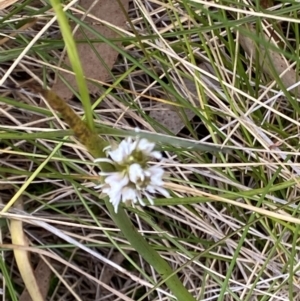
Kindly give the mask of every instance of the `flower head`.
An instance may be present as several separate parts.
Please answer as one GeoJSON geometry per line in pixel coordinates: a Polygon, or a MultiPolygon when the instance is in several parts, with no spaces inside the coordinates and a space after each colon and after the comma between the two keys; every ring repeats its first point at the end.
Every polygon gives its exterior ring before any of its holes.
{"type": "Polygon", "coordinates": [[[146,139],[142,138],[134,141],[130,137],[123,140],[116,149],[108,152],[108,154],[112,160],[116,163],[120,165],[126,164],[137,161],[141,161],[141,159],[147,160],[150,158],[161,159],[162,157],[161,153],[157,151],[153,151],[155,144],[150,142],[146,139]]]}
{"type": "Polygon", "coordinates": [[[131,138],[127,138],[121,142],[117,148],[107,152],[110,159],[99,158],[94,162],[108,161],[114,165],[116,170],[115,172],[107,173],[99,173],[99,175],[105,177],[104,184],[96,186],[95,188],[101,188],[103,192],[109,197],[110,201],[114,207],[116,214],[120,202],[129,203],[138,203],[143,206],[145,205],[141,196],[145,196],[152,205],[154,204],[153,199],[153,194],[159,193],[166,197],[169,197],[169,193],[163,187],[163,178],[164,171],[162,167],[158,165],[153,166],[149,166],[149,159],[152,158],[159,160],[163,157],[160,152],[154,150],[155,144],[150,142],[145,138],[134,140],[131,138]]]}

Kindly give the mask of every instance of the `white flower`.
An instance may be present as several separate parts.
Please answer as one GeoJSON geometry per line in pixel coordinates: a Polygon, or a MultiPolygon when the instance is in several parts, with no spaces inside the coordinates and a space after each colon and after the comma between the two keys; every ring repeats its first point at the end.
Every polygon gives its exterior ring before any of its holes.
{"type": "Polygon", "coordinates": [[[115,163],[122,164],[130,163],[130,161],[134,161],[135,157],[142,156],[144,156],[146,160],[147,158],[152,157],[160,160],[162,157],[161,153],[157,151],[153,151],[155,145],[154,143],[150,143],[147,139],[144,139],[144,138],[133,141],[131,137],[129,137],[121,142],[116,150],[108,151],[108,154],[110,157],[115,163]]]}
{"type": "Polygon", "coordinates": [[[147,198],[150,204],[154,205],[153,197],[154,194],[158,193],[166,197],[170,197],[170,196],[167,190],[163,188],[163,177],[164,171],[162,167],[158,165],[154,166],[149,166],[149,159],[154,158],[159,160],[163,157],[160,152],[154,150],[155,144],[150,142],[146,139],[138,139],[133,141],[131,137],[123,140],[115,150],[109,151],[107,153],[110,158],[100,158],[95,160],[95,162],[100,162],[107,161],[115,165],[116,172],[107,173],[103,172],[98,174],[105,177],[104,184],[96,186],[96,189],[100,188],[109,198],[117,214],[119,202],[128,203],[138,203],[143,206],[145,205],[142,199],[143,194],[147,198]]]}

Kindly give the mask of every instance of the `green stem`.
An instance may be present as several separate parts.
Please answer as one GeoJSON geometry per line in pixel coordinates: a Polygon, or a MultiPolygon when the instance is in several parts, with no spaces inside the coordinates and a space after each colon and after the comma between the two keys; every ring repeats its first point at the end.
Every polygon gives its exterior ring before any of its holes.
{"type": "Polygon", "coordinates": [[[119,207],[117,215],[114,211],[114,209],[107,199],[106,204],[112,218],[116,224],[121,230],[123,234],[130,243],[138,253],[140,255],[158,272],[178,301],[197,301],[189,292],[184,286],[180,280],[177,275],[170,276],[173,272],[169,264],[149,245],[145,239],[135,228],[126,214],[123,208],[119,207]]]}
{"type": "Polygon", "coordinates": [[[81,97],[81,101],[84,108],[86,121],[89,128],[93,131],[95,127],[94,126],[93,114],[91,109],[90,98],[89,93],[84,75],[83,70],[80,59],[78,53],[75,41],[74,41],[70,26],[67,18],[63,10],[61,5],[60,0],[50,0],[50,2],[56,15],[67,51],[68,56],[73,70],[75,74],[76,81],[78,86],[79,93],[81,97]]]}

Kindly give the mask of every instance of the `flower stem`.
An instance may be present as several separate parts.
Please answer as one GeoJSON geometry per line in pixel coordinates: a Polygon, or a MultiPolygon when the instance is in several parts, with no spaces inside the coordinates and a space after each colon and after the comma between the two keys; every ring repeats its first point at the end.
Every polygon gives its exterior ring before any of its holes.
{"type": "Polygon", "coordinates": [[[149,245],[145,239],[136,229],[132,224],[130,220],[126,214],[123,208],[119,207],[118,213],[116,214],[112,205],[106,199],[106,205],[110,213],[112,218],[116,224],[121,230],[123,234],[130,243],[138,253],[140,255],[159,273],[161,277],[169,288],[178,301],[197,301],[189,292],[184,286],[180,280],[177,275],[170,276],[173,272],[169,264],[149,245]]]}

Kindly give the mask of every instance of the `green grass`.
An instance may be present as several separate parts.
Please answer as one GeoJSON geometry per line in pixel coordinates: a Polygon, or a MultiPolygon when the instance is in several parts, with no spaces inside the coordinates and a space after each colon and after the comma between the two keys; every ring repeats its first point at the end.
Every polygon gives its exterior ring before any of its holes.
{"type": "MultiPolygon", "coordinates": [[[[1,13],[0,32],[8,35],[25,23],[17,23],[38,16],[37,24],[0,46],[0,131],[0,208],[10,209],[0,215],[8,221],[16,215],[23,220],[26,233],[34,250],[31,257],[34,267],[42,253],[50,262],[54,270],[48,298],[75,298],[79,300],[116,300],[118,291],[120,300],[173,300],[177,287],[169,288],[154,265],[147,262],[147,255],[158,254],[171,268],[166,281],[175,273],[196,300],[299,300],[299,205],[299,106],[294,94],[288,91],[278,72],[277,63],[271,53],[276,53],[294,66],[297,81],[299,72],[299,3],[279,2],[269,10],[261,8],[258,1],[239,3],[232,1],[206,2],[206,7],[202,1],[160,2],[136,1],[130,5],[125,28],[113,28],[120,33],[118,37],[108,38],[97,32],[71,9],[65,14],[60,10],[56,11],[60,21],[41,32],[53,17],[50,2],[43,4],[30,0],[23,3],[16,3],[1,13]],[[32,80],[51,87],[64,45],[68,46],[71,66],[62,66],[75,72],[78,85],[73,87],[78,97],[67,102],[87,124],[109,143],[117,143],[126,136],[137,136],[136,127],[141,128],[140,135],[154,142],[165,155],[166,185],[172,195],[170,199],[156,198],[155,206],[137,207],[124,207],[122,224],[110,212],[103,197],[92,188],[99,183],[98,168],[86,148],[77,142],[67,124],[40,97],[25,90],[13,89],[16,85],[32,80]],[[69,30],[67,20],[94,33],[95,38],[90,41],[82,39],[77,43],[102,43],[110,45],[119,55],[106,83],[90,79],[100,92],[90,96],[82,72],[80,58],[69,30]],[[176,111],[180,115],[173,120],[185,120],[179,133],[170,131],[162,120],[155,118],[155,110],[176,111]],[[150,247],[146,255],[132,244],[130,235],[132,228],[138,231],[150,247]],[[241,40],[247,37],[255,42],[252,56],[242,46],[241,40]],[[24,197],[24,213],[19,212],[11,206],[20,194],[24,197]],[[201,62],[209,64],[214,72],[205,73],[198,67],[201,62]],[[24,50],[38,32],[41,36],[24,55],[24,50]],[[190,121],[185,109],[191,110],[195,115],[190,121]],[[256,25],[255,33],[245,26],[256,25]],[[267,27],[269,39],[262,38],[267,27]],[[281,43],[277,46],[271,39],[270,35],[281,43]],[[193,91],[189,90],[187,83],[194,83],[193,91]],[[17,67],[8,71],[13,62],[17,67]],[[103,289],[102,283],[112,290],[103,289]],[[59,27],[64,39],[59,35],[59,27]]],[[[1,227],[2,257],[1,261],[2,287],[5,300],[19,300],[19,289],[23,284],[13,258],[9,229],[4,222],[1,227]]],[[[98,53],[99,61],[106,60],[102,53],[98,53]]]]}

